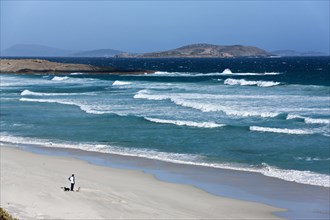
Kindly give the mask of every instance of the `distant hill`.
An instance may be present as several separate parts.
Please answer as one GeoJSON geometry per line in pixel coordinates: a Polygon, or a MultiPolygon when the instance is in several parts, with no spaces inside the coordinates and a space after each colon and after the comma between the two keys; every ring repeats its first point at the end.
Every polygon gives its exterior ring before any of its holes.
{"type": "Polygon", "coordinates": [[[251,46],[234,45],[228,46],[215,45],[203,43],[198,44],[192,44],[171,50],[138,54],[129,53],[117,50],[109,49],[103,49],[84,51],[75,51],[55,48],[41,45],[23,44],[18,44],[1,51],[0,55],[3,57],[108,57],[131,58],[219,58],[242,57],[262,57],[281,56],[285,57],[292,56],[329,56],[329,54],[318,52],[308,51],[310,52],[300,52],[292,50],[280,50],[269,52],[259,48],[251,46]]]}
{"type": "Polygon", "coordinates": [[[105,49],[85,51],[76,51],[60,49],[46,46],[29,44],[19,44],[11,47],[7,49],[1,51],[1,56],[6,57],[112,57],[118,54],[123,53],[123,51],[114,50],[110,49],[105,49]]]}
{"type": "Polygon", "coordinates": [[[305,52],[301,52],[293,50],[278,50],[276,51],[272,51],[271,53],[278,56],[290,57],[291,56],[328,56],[328,54],[320,52],[311,51],[305,52]]]}
{"type": "Polygon", "coordinates": [[[67,56],[67,55],[75,52],[76,51],[65,50],[46,46],[38,45],[23,44],[19,44],[11,47],[7,49],[1,51],[1,56],[5,56],[12,57],[10,56],[29,57],[50,57],[63,56],[67,56]]]}
{"type": "Polygon", "coordinates": [[[135,55],[137,54],[126,54],[128,53],[118,55],[115,57],[126,57],[147,58],[215,58],[238,57],[268,57],[272,55],[264,50],[256,47],[248,46],[237,45],[227,46],[223,46],[208,44],[192,44],[188,45],[175,49],[166,51],[147,53],[141,54],[135,55]]]}
{"type": "Polygon", "coordinates": [[[114,57],[116,55],[124,53],[125,52],[117,50],[109,49],[101,49],[97,50],[94,50],[86,51],[70,54],[70,56],[77,57],[114,57]]]}

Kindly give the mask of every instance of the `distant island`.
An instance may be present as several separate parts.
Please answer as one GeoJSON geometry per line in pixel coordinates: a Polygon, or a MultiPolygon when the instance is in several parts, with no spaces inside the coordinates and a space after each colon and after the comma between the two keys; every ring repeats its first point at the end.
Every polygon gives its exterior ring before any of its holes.
{"type": "Polygon", "coordinates": [[[127,58],[185,58],[222,58],[245,57],[269,57],[273,55],[264,50],[256,47],[248,46],[237,45],[227,46],[223,46],[208,44],[193,44],[187,45],[176,49],[165,51],[148,53],[140,54],[130,54],[126,53],[117,55],[114,57],[127,58]]]}
{"type": "Polygon", "coordinates": [[[304,52],[300,52],[292,50],[278,50],[269,52],[263,49],[254,46],[232,45],[226,46],[203,43],[199,43],[197,44],[192,44],[183,46],[175,49],[157,52],[141,53],[140,54],[111,49],[102,49],[82,51],[65,50],[46,46],[38,45],[21,44],[15,45],[0,52],[1,57],[29,57],[33,58],[48,57],[98,57],[109,58],[113,57],[118,58],[226,58],[249,57],[279,57],[302,56],[329,56],[325,53],[312,51],[304,52]]]}
{"type": "Polygon", "coordinates": [[[36,59],[0,59],[0,73],[30,74],[38,73],[51,74],[65,74],[77,72],[81,73],[114,74],[141,74],[154,73],[154,71],[146,70],[121,70],[111,67],[102,67],[83,64],[61,63],[44,60],[36,59]]]}

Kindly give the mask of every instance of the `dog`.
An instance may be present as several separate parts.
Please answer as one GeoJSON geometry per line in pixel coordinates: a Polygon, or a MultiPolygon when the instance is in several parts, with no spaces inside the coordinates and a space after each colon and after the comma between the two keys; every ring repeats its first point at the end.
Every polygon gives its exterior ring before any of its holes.
{"type": "Polygon", "coordinates": [[[70,191],[70,188],[66,187],[62,187],[60,188],[64,190],[62,191],[70,191]]]}
{"type": "MultiPolygon", "coordinates": [[[[62,187],[60,188],[64,190],[62,191],[70,191],[70,188],[66,187],[62,187]]],[[[80,187],[77,187],[79,188],[75,191],[78,192],[80,191],[80,187]]]]}

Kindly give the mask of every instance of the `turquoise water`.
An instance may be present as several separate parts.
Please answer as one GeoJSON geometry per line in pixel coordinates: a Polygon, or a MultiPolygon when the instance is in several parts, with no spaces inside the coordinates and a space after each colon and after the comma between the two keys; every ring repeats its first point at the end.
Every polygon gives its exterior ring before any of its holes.
{"type": "Polygon", "coordinates": [[[257,172],[284,180],[329,187],[329,168],[330,158],[329,151],[330,137],[329,57],[318,58],[228,59],[123,59],[51,58],[56,61],[86,63],[103,66],[112,65],[119,67],[160,70],[154,74],[135,76],[101,75],[74,73],[59,76],[49,75],[23,75],[1,74],[1,142],[38,144],[50,147],[78,148],[85,150],[149,158],[177,163],[241,170],[249,172],[257,172]]]}

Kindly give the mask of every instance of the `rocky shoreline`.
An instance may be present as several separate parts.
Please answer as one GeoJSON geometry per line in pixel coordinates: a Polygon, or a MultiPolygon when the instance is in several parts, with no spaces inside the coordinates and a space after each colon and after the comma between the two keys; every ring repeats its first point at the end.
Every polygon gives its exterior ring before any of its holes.
{"type": "Polygon", "coordinates": [[[30,74],[38,73],[41,74],[66,74],[76,72],[84,73],[103,74],[133,74],[131,75],[138,74],[145,74],[154,73],[154,71],[146,70],[121,70],[111,67],[102,67],[90,65],[82,64],[64,63],[52,62],[47,60],[37,59],[0,59],[0,73],[30,74]]]}

